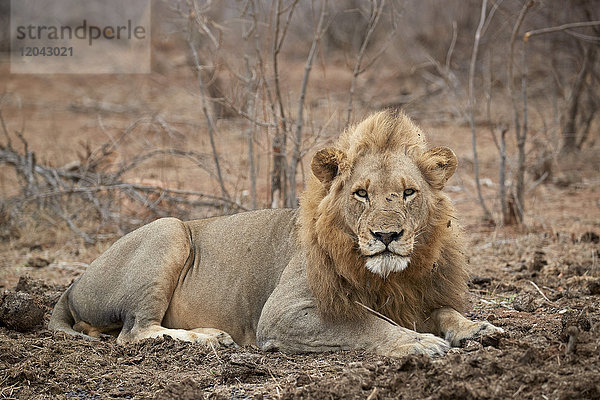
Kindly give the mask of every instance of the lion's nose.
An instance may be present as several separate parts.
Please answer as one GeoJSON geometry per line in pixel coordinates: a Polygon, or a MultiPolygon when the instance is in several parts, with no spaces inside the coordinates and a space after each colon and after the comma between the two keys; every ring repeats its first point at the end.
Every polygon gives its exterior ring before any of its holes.
{"type": "Polygon", "coordinates": [[[387,246],[392,242],[400,238],[404,234],[404,230],[399,231],[401,232],[375,232],[371,231],[371,233],[375,238],[383,243],[387,246]]]}

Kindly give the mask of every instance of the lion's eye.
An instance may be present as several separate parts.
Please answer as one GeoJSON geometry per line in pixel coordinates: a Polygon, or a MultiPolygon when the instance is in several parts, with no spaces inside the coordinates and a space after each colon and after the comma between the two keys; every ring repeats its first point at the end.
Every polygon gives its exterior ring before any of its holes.
{"type": "Polygon", "coordinates": [[[368,193],[367,191],[363,189],[358,189],[354,194],[358,197],[364,199],[368,198],[368,193]]]}
{"type": "Polygon", "coordinates": [[[403,195],[405,199],[408,197],[409,197],[416,193],[416,190],[414,189],[409,188],[404,190],[403,195]]]}

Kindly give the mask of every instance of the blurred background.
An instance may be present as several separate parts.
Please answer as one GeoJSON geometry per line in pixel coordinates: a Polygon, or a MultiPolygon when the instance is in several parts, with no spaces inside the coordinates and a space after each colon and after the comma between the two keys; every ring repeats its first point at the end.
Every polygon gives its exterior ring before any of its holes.
{"type": "MultiPolygon", "coordinates": [[[[401,109],[423,126],[431,145],[448,145],[458,153],[460,168],[447,187],[467,225],[486,233],[509,229],[567,230],[581,233],[598,227],[600,64],[600,9],[594,0],[508,0],[384,1],[380,0],[300,1],[289,0],[203,1],[152,0],[151,5],[151,74],[23,74],[10,72],[10,1],[0,1],[0,243],[4,265],[26,265],[32,251],[50,263],[57,259],[91,259],[122,234],[164,215],[190,219],[268,207],[297,207],[314,151],[332,143],[343,130],[372,112],[386,108],[401,109]]],[[[13,281],[18,272],[3,270],[5,282],[13,281]]],[[[98,2],[93,3],[88,15],[103,14],[98,2]]]]}

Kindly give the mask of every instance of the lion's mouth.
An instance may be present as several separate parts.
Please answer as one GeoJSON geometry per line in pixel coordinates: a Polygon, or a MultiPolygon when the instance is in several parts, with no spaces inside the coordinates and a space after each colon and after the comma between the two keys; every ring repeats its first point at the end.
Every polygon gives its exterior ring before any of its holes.
{"type": "Polygon", "coordinates": [[[388,249],[386,249],[378,253],[367,255],[367,259],[375,257],[382,257],[380,256],[389,257],[393,257],[410,258],[411,254],[402,254],[396,253],[388,249]]]}

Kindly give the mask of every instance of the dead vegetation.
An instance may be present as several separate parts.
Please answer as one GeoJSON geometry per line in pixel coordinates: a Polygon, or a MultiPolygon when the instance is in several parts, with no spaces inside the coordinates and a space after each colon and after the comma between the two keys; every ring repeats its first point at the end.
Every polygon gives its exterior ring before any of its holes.
{"type": "MultiPolygon", "coordinates": [[[[126,160],[116,161],[120,147],[133,136],[140,125],[151,125],[158,129],[170,129],[164,121],[152,119],[139,119],[123,131],[121,135],[93,149],[85,147],[79,156],[79,160],[60,167],[55,167],[38,163],[36,154],[29,149],[28,143],[21,132],[9,133],[0,110],[0,119],[5,139],[5,145],[0,146],[0,161],[13,168],[19,181],[20,193],[3,203],[7,222],[37,208],[36,212],[48,211],[63,220],[65,224],[87,244],[94,244],[97,240],[113,237],[111,233],[122,235],[136,227],[159,217],[179,215],[183,218],[188,217],[193,207],[213,208],[218,214],[245,210],[243,206],[230,199],[226,192],[221,196],[190,190],[165,187],[161,184],[147,182],[133,183],[125,177],[160,156],[178,157],[191,161],[196,167],[214,174],[209,161],[211,155],[177,148],[151,149],[126,160]],[[81,224],[83,219],[90,219],[97,222],[97,226],[87,231],[81,224]]],[[[5,238],[11,232],[4,232],[5,238]]]]}

